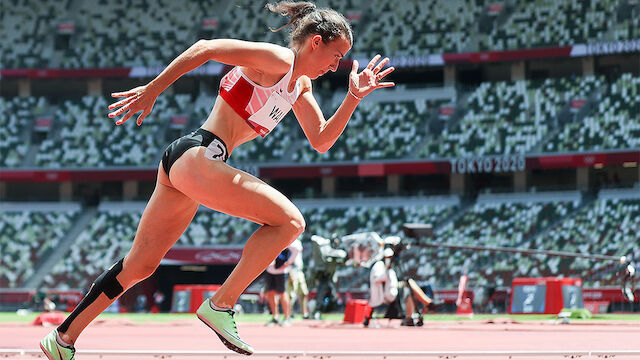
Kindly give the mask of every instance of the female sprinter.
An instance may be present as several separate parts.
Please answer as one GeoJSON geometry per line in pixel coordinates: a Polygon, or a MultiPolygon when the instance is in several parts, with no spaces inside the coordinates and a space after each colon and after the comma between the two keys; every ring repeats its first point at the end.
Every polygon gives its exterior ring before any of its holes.
{"type": "Polygon", "coordinates": [[[247,219],[262,225],[247,241],[240,261],[219,290],[198,309],[197,316],[214,331],[229,349],[247,355],[253,354],[253,348],[238,336],[232,308],[245,289],[274,259],[277,255],[305,230],[305,222],[300,212],[289,199],[266,183],[225,163],[236,146],[260,136],[267,135],[291,108],[313,148],[320,152],[328,151],[343,131],[351,115],[362,98],[377,88],[394,86],[393,82],[379,82],[394,69],[381,70],[389,60],[375,56],[362,72],[358,73],[358,62],[354,61],[349,77],[348,91],[342,103],[331,118],[325,119],[313,95],[311,80],[337,68],[340,61],[351,48],[354,39],[349,23],[342,15],[330,9],[317,9],[313,3],[283,1],[275,5],[267,5],[270,11],[291,17],[289,23],[276,31],[291,25],[290,48],[285,48],[274,44],[226,39],[200,40],[171,62],[166,69],[148,84],[111,96],[125,98],[109,106],[111,118],[123,115],[115,124],[120,125],[138,112],[137,125],[150,113],[159,94],[184,74],[211,60],[235,66],[221,81],[218,97],[208,118],[199,129],[174,141],[166,150],[159,166],[156,187],[142,215],[132,247],[128,254],[97,278],[85,298],[63,323],[41,341],[41,348],[50,359],[72,359],[75,351],[72,345],[86,326],[125,291],[154,272],[167,251],[180,237],[192,220],[200,204],[220,212],[247,219]]]}

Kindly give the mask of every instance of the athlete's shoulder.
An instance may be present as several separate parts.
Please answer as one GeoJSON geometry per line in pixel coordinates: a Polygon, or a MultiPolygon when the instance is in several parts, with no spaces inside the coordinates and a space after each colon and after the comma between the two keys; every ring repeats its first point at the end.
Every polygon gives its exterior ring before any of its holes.
{"type": "Polygon", "coordinates": [[[288,68],[292,66],[295,60],[295,55],[294,51],[289,48],[279,45],[271,43],[265,42],[261,42],[259,46],[264,46],[264,48],[269,50],[273,54],[274,58],[281,62],[288,68]]]}
{"type": "Polygon", "coordinates": [[[299,82],[300,90],[300,94],[312,90],[312,84],[311,80],[308,76],[304,75],[302,75],[297,81],[299,82]]]}

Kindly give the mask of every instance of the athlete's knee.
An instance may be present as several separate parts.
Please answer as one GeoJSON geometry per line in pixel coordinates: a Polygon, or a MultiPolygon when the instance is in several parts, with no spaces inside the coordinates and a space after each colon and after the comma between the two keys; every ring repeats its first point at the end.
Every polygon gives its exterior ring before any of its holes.
{"type": "Polygon", "coordinates": [[[283,241],[285,241],[284,247],[288,246],[291,243],[299,236],[304,232],[306,225],[304,218],[300,212],[296,211],[295,213],[289,214],[283,218],[282,223],[276,226],[281,229],[283,236],[283,241]]]}
{"type": "Polygon", "coordinates": [[[291,227],[292,225],[294,235],[295,235],[292,240],[292,242],[299,236],[303,233],[306,227],[306,223],[304,218],[301,213],[300,214],[299,211],[297,215],[292,217],[290,221],[291,227]]]}
{"type": "Polygon", "coordinates": [[[125,266],[126,272],[133,280],[138,281],[145,279],[151,276],[155,271],[159,265],[159,261],[136,261],[134,260],[132,261],[125,257],[125,266]]]}

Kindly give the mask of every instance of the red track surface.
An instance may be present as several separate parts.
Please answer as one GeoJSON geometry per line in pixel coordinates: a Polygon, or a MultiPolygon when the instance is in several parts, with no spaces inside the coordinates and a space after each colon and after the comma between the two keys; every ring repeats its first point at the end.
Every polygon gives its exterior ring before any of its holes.
{"type": "MultiPolygon", "coordinates": [[[[241,336],[258,351],[381,351],[559,351],[640,350],[640,323],[636,322],[576,322],[569,324],[555,324],[548,322],[532,322],[516,323],[509,321],[488,323],[483,321],[445,322],[426,322],[425,326],[416,328],[400,327],[398,321],[378,320],[378,328],[364,328],[359,325],[348,325],[319,321],[297,321],[290,327],[267,327],[259,323],[240,323],[238,327],[241,336]]],[[[78,350],[152,350],[183,351],[188,350],[221,351],[227,350],[209,329],[194,318],[194,320],[166,323],[136,323],[118,320],[107,320],[97,321],[87,328],[76,344],[78,350]]],[[[52,329],[22,324],[11,323],[0,326],[0,359],[2,355],[2,349],[37,349],[39,340],[52,329]]],[[[198,357],[172,355],[170,359],[225,358],[221,356],[198,357]]],[[[127,359],[155,359],[159,357],[149,356],[121,356],[127,359]]],[[[99,358],[95,354],[76,355],[79,360],[99,358]]],[[[34,358],[33,354],[11,355],[10,358],[23,359],[34,358]]],[[[615,357],[623,359],[640,359],[640,354],[615,357]]],[[[562,356],[552,357],[527,356],[523,359],[562,358],[562,356]]],[[[369,355],[363,358],[384,358],[369,355]]],[[[475,358],[466,356],[460,359],[470,359],[475,358]]],[[[487,360],[493,357],[480,357],[487,360]]],[[[323,357],[336,359],[340,357],[323,357]]],[[[262,356],[256,359],[266,359],[262,356]]]]}

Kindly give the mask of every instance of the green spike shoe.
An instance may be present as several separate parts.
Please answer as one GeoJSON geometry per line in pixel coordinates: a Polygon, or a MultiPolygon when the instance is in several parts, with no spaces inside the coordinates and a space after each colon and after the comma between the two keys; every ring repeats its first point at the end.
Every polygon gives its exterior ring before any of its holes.
{"type": "Polygon", "coordinates": [[[76,349],[72,346],[64,346],[58,343],[57,336],[58,332],[54,328],[47,336],[40,341],[40,347],[49,360],[73,360],[76,349]]]}
{"type": "Polygon", "coordinates": [[[238,334],[235,321],[233,317],[235,313],[233,310],[214,310],[210,305],[210,300],[206,299],[202,304],[197,311],[198,318],[216,333],[225,346],[229,349],[238,353],[246,355],[252,355],[254,351],[252,347],[241,339],[238,334]]]}

